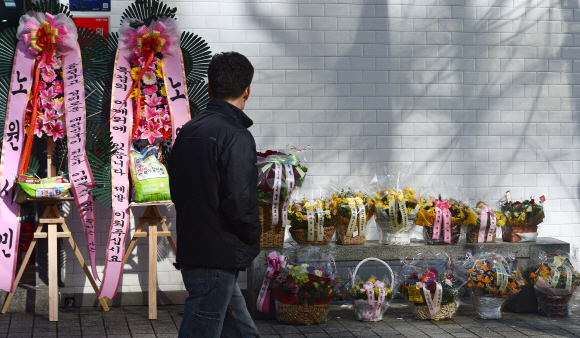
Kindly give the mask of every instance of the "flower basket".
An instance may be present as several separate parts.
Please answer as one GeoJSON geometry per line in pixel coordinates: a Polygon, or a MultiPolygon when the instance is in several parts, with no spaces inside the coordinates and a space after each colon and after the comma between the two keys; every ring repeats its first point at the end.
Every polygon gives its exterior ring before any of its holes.
{"type": "Polygon", "coordinates": [[[272,226],[272,204],[260,201],[259,203],[260,219],[262,226],[262,233],[260,239],[260,247],[283,247],[285,234],[285,228],[279,225],[272,226]]]}
{"type": "Polygon", "coordinates": [[[419,319],[424,320],[438,320],[447,319],[452,317],[456,311],[457,307],[455,303],[451,303],[449,304],[442,304],[439,311],[435,315],[431,315],[431,314],[427,305],[413,304],[412,311],[419,319]]]}
{"type": "Polygon", "coordinates": [[[478,295],[474,293],[472,289],[469,289],[472,301],[476,311],[481,319],[497,319],[501,318],[501,312],[508,298],[499,296],[488,296],[478,295]]]}
{"type": "Polygon", "coordinates": [[[277,317],[283,323],[305,325],[323,322],[328,311],[328,303],[334,299],[341,300],[342,296],[338,291],[340,281],[335,270],[331,270],[332,255],[323,254],[320,248],[315,246],[289,247],[282,256],[275,251],[268,254],[268,266],[260,292],[257,299],[257,309],[267,314],[269,313],[269,290],[273,289],[276,301],[277,317]]]}
{"type": "Polygon", "coordinates": [[[322,245],[330,243],[335,231],[335,226],[330,226],[328,227],[324,227],[324,233],[322,241],[308,241],[308,229],[296,229],[292,226],[289,231],[293,239],[299,244],[322,245]]]}
{"type": "Polygon", "coordinates": [[[422,208],[418,211],[416,223],[424,227],[423,232],[423,237],[427,245],[441,245],[458,244],[461,234],[461,226],[467,226],[477,224],[477,216],[468,206],[461,202],[452,199],[446,200],[430,198],[423,203],[422,208]],[[449,226],[449,239],[445,238],[445,228],[449,226]],[[436,216],[441,213],[440,219],[436,216]],[[437,237],[437,231],[439,234],[437,237]]]}
{"type": "Polygon", "coordinates": [[[506,225],[502,235],[502,240],[506,242],[518,242],[523,241],[536,242],[538,230],[538,225],[542,223],[545,216],[543,209],[543,202],[545,201],[545,197],[541,196],[538,204],[534,199],[512,202],[511,197],[508,190],[506,193],[506,200],[502,204],[502,210],[507,219],[506,225]]]}
{"type": "Polygon", "coordinates": [[[276,300],[277,319],[285,324],[296,325],[306,325],[323,323],[329,311],[329,303],[321,304],[286,304],[276,300]]]}
{"type": "Polygon", "coordinates": [[[476,210],[479,215],[476,224],[471,224],[467,226],[466,235],[466,239],[467,243],[492,243],[496,242],[496,233],[497,227],[503,227],[506,223],[505,216],[498,212],[494,211],[488,207],[486,203],[480,200],[476,206],[476,210]],[[482,229],[481,224],[484,219],[486,221],[485,229],[482,229]]]}
{"type": "Polygon", "coordinates": [[[569,305],[570,300],[574,294],[572,293],[565,295],[551,295],[540,291],[535,289],[536,296],[538,301],[539,312],[544,315],[548,317],[568,317],[570,312],[569,305]]]}
{"type": "Polygon", "coordinates": [[[401,294],[408,302],[416,316],[422,320],[438,320],[452,317],[460,303],[460,299],[463,291],[464,280],[455,274],[453,260],[447,255],[443,253],[435,254],[435,260],[430,256],[428,260],[420,259],[421,253],[410,261],[409,258],[402,259],[403,267],[400,272],[405,276],[399,289],[401,294]]]}
{"type": "Polygon", "coordinates": [[[334,203],[318,199],[312,203],[304,199],[300,202],[292,203],[288,209],[288,218],[291,223],[290,233],[294,240],[299,244],[322,245],[330,242],[334,233],[337,219],[337,212],[335,207],[333,207],[334,203]]]}
{"type": "Polygon", "coordinates": [[[356,193],[349,191],[343,191],[338,195],[333,195],[333,200],[336,204],[338,209],[337,220],[338,218],[337,233],[337,238],[336,243],[342,245],[350,245],[365,244],[366,240],[366,225],[373,215],[374,209],[372,200],[361,193],[356,193]]]}
{"type": "Polygon", "coordinates": [[[469,290],[473,303],[480,318],[485,319],[494,319],[501,318],[501,311],[505,303],[512,296],[520,292],[521,289],[526,283],[514,260],[510,259],[506,259],[502,254],[485,252],[471,257],[465,261],[464,266],[466,276],[468,280],[467,287],[469,290]]]}
{"type": "Polygon", "coordinates": [[[357,265],[353,273],[353,280],[351,284],[350,296],[353,297],[353,309],[358,320],[372,322],[377,321],[381,321],[386,310],[390,307],[390,303],[393,297],[393,291],[396,288],[394,275],[392,269],[387,263],[380,259],[371,257],[363,260],[357,265]],[[357,273],[359,268],[367,261],[377,261],[386,266],[390,274],[390,278],[385,278],[381,281],[372,277],[365,282],[361,281],[357,283],[357,273]],[[385,285],[390,279],[390,283],[388,289],[385,285]]]}
{"type": "Polygon", "coordinates": [[[568,317],[570,309],[568,305],[580,283],[580,276],[572,264],[567,252],[560,252],[552,254],[546,256],[545,252],[540,252],[540,264],[533,267],[530,276],[530,281],[534,286],[535,293],[538,300],[539,312],[549,317],[568,317]]]}
{"type": "Polygon", "coordinates": [[[382,191],[378,191],[375,197],[375,209],[377,226],[379,230],[379,244],[385,244],[403,245],[410,244],[411,236],[415,227],[415,223],[417,216],[417,210],[414,210],[418,204],[418,197],[413,190],[406,188],[402,191],[393,189],[382,191]]]}

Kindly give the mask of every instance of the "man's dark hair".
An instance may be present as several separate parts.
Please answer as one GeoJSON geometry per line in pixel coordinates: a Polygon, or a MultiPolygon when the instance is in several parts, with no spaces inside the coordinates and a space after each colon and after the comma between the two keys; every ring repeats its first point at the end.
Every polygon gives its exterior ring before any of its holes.
{"type": "Polygon", "coordinates": [[[216,54],[213,56],[208,68],[208,78],[213,98],[225,100],[226,99],[235,99],[241,96],[244,92],[251,84],[254,72],[254,68],[248,59],[242,54],[235,52],[226,52],[216,54]]]}

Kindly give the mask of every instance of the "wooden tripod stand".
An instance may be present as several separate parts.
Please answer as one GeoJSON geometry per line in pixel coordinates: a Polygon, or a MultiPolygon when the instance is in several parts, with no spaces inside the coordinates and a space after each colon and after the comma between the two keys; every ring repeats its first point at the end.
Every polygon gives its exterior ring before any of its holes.
{"type": "Polygon", "coordinates": [[[156,202],[154,203],[132,203],[129,207],[143,206],[147,206],[143,216],[139,218],[139,223],[132,238],[123,260],[124,266],[134,248],[138,238],[145,237],[149,237],[149,271],[148,294],[148,315],[149,319],[157,319],[157,259],[158,255],[157,248],[157,237],[167,237],[172,249],[176,254],[176,246],[166,225],[166,218],[161,215],[158,209],[157,205],[169,205],[173,203],[169,202],[156,202]],[[149,231],[142,231],[145,223],[148,223],[149,231]],[[161,225],[162,230],[158,232],[158,224],[161,225]]]}
{"type": "MultiPolygon", "coordinates": [[[[92,286],[95,292],[98,293],[99,289],[91,273],[66,224],[66,220],[60,213],[57,206],[59,202],[68,201],[74,201],[73,197],[65,197],[61,198],[33,198],[28,200],[32,202],[43,202],[47,205],[43,215],[39,219],[39,224],[35,232],[29,249],[26,254],[15,280],[15,284],[18,285],[38,239],[48,239],[48,268],[49,290],[49,321],[58,321],[58,307],[59,303],[58,290],[58,278],[57,273],[58,265],[57,238],[68,238],[68,241],[92,286]],[[45,224],[47,225],[47,232],[42,232],[45,224]],[[60,223],[62,231],[57,230],[60,223]]],[[[15,293],[9,293],[2,309],[0,313],[5,314],[15,293]]],[[[101,306],[104,311],[108,311],[109,309],[104,299],[99,299],[101,306]]]]}

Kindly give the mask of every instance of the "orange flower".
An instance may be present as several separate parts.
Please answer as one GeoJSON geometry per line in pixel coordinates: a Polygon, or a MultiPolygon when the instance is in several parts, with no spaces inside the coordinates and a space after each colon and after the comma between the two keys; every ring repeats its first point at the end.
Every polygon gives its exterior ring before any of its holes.
{"type": "Polygon", "coordinates": [[[470,274],[474,272],[473,269],[469,269],[468,272],[469,274],[470,272],[470,274]]]}
{"type": "Polygon", "coordinates": [[[488,278],[486,278],[482,281],[487,284],[491,283],[491,280],[488,278]]]}
{"type": "Polygon", "coordinates": [[[484,284],[480,282],[476,285],[480,288],[484,288],[484,284]]]}
{"type": "Polygon", "coordinates": [[[536,275],[533,271],[530,275],[531,278],[535,278],[536,276],[536,275]]]}
{"type": "Polygon", "coordinates": [[[522,274],[520,270],[517,270],[517,276],[522,276],[522,274]]]}
{"type": "Polygon", "coordinates": [[[470,289],[473,285],[473,284],[470,280],[470,283],[469,281],[467,285],[470,289]]]}
{"type": "Polygon", "coordinates": [[[543,281],[544,280],[547,280],[548,279],[547,276],[542,276],[543,281]]]}
{"type": "Polygon", "coordinates": [[[551,270],[550,273],[552,276],[556,273],[555,272],[554,270],[551,270]]]}
{"type": "Polygon", "coordinates": [[[482,265],[482,269],[485,273],[488,269],[488,267],[484,265],[483,267],[482,265]]]}
{"type": "Polygon", "coordinates": [[[481,275],[477,275],[477,280],[482,280],[482,276],[481,275]]]}

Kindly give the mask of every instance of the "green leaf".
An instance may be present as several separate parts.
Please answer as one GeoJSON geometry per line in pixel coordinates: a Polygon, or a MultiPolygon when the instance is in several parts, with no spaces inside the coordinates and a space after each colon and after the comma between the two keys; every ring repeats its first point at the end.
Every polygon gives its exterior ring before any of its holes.
{"type": "Polygon", "coordinates": [[[153,20],[157,20],[163,17],[174,18],[177,10],[178,9],[169,7],[162,2],[155,0],[136,0],[133,4],[129,5],[129,6],[123,13],[121,17],[121,25],[125,18],[130,18],[137,19],[143,23],[147,26],[149,26],[153,20]]]}
{"type": "Polygon", "coordinates": [[[68,6],[62,4],[57,0],[41,0],[37,2],[34,2],[30,0],[26,0],[23,15],[29,11],[33,11],[45,13],[49,13],[55,15],[61,13],[65,14],[66,16],[71,18],[73,17],[70,12],[68,6]]]}
{"type": "Polygon", "coordinates": [[[3,136],[7,107],[7,103],[9,91],[9,78],[5,77],[0,77],[0,144],[1,144],[3,136]]]}
{"type": "Polygon", "coordinates": [[[207,90],[207,84],[203,81],[188,81],[187,84],[189,104],[190,104],[190,113],[192,118],[196,116],[205,109],[209,100],[209,96],[207,90]]]}
{"type": "Polygon", "coordinates": [[[40,163],[38,159],[34,154],[35,153],[31,153],[29,162],[29,166],[26,175],[31,176],[37,176],[40,167],[40,163]]]}
{"type": "Polygon", "coordinates": [[[107,70],[109,62],[108,48],[105,40],[101,35],[88,28],[80,27],[78,30],[78,41],[81,51],[84,81],[89,81],[101,79],[107,75],[107,70]]]}
{"type": "Polygon", "coordinates": [[[10,77],[12,73],[12,68],[18,40],[16,36],[17,27],[13,27],[4,30],[0,32],[0,77],[10,77]]]}
{"type": "Polygon", "coordinates": [[[182,32],[180,45],[184,61],[185,74],[187,75],[187,80],[200,81],[207,77],[207,69],[211,59],[211,52],[207,43],[198,36],[190,32],[182,32]]]}

